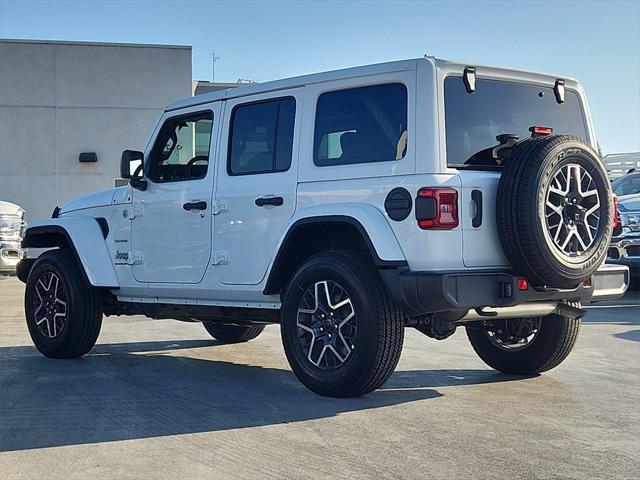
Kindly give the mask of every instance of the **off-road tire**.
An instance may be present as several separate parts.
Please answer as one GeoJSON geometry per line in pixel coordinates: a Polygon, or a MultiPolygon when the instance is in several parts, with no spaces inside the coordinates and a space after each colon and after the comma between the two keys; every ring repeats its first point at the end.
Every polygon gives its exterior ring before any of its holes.
{"type": "Polygon", "coordinates": [[[102,298],[100,292],[89,284],[83,272],[70,252],[61,249],[47,252],[40,256],[29,273],[25,291],[25,313],[28,330],[36,348],[45,356],[53,358],[76,358],[89,352],[96,342],[100,332],[103,314],[102,298]],[[36,323],[35,313],[42,302],[36,292],[36,285],[39,279],[51,273],[55,274],[64,289],[66,302],[66,323],[58,335],[52,338],[45,336],[36,323]]]}
{"type": "Polygon", "coordinates": [[[577,340],[581,323],[580,319],[572,319],[553,314],[542,318],[540,328],[536,338],[525,349],[513,351],[506,351],[495,345],[489,338],[488,334],[480,328],[472,326],[466,328],[468,338],[474,350],[485,363],[494,369],[507,374],[528,375],[538,374],[554,368],[565,360],[573,348],[577,340]]]}
{"type": "Polygon", "coordinates": [[[496,198],[496,217],[500,241],[506,256],[517,272],[527,278],[532,285],[560,288],[574,288],[595,272],[605,259],[612,235],[612,205],[610,185],[597,153],[575,136],[553,135],[528,139],[516,145],[510,155],[501,175],[496,198]],[[545,210],[547,188],[556,172],[572,162],[588,170],[596,185],[600,201],[599,224],[592,245],[580,255],[572,258],[561,253],[551,239],[546,225],[545,210]]]}
{"type": "Polygon", "coordinates": [[[209,334],[218,341],[225,343],[240,343],[252,340],[259,336],[264,330],[265,326],[261,325],[253,326],[239,326],[218,324],[214,322],[203,322],[204,327],[209,334]]]}
{"type": "Polygon", "coordinates": [[[321,395],[340,397],[350,397],[362,395],[379,388],[393,372],[400,358],[404,335],[404,317],[400,310],[389,300],[377,274],[368,258],[354,252],[331,251],[320,253],[307,259],[295,272],[284,291],[283,307],[281,311],[281,333],[285,352],[293,372],[306,387],[321,395]],[[334,370],[326,371],[313,364],[304,354],[298,338],[297,317],[301,299],[306,289],[318,282],[327,281],[338,282],[349,296],[358,322],[353,349],[344,362],[334,370]]]}

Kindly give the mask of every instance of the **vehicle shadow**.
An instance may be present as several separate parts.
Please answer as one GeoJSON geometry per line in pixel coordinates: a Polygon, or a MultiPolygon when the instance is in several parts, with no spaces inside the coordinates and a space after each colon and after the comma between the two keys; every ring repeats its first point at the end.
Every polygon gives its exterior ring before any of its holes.
{"type": "Polygon", "coordinates": [[[614,334],[615,337],[619,338],[633,341],[640,342],[640,330],[630,330],[628,331],[614,334]]]}
{"type": "Polygon", "coordinates": [[[436,387],[500,382],[517,378],[485,370],[398,371],[383,388],[361,398],[343,399],[320,397],[306,390],[288,370],[197,358],[198,349],[193,356],[180,356],[180,350],[215,346],[216,342],[201,340],[156,342],[98,345],[91,354],[77,360],[55,360],[43,358],[33,347],[0,347],[0,451],[9,451],[233,429],[302,421],[335,416],[344,412],[364,410],[442,397],[436,387]]]}

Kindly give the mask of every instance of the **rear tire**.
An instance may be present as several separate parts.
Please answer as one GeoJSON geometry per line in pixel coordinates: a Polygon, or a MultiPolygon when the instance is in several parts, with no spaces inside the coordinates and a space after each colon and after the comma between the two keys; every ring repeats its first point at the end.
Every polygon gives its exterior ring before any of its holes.
{"type": "Polygon", "coordinates": [[[262,333],[265,327],[261,325],[255,326],[242,326],[224,325],[213,322],[203,322],[204,327],[209,334],[214,338],[225,343],[240,343],[249,341],[254,339],[262,333]]]}
{"type": "Polygon", "coordinates": [[[404,333],[404,316],[388,298],[375,270],[368,259],[351,252],[323,252],[308,259],[300,266],[291,279],[285,291],[281,319],[281,332],[285,352],[293,372],[306,387],[318,394],[337,397],[350,397],[362,395],[372,391],[384,384],[394,370],[400,357],[404,333]]]}
{"type": "Polygon", "coordinates": [[[25,312],[28,329],[35,346],[43,355],[53,358],[75,358],[88,353],[95,344],[100,332],[102,320],[102,300],[99,292],[86,282],[84,274],[73,256],[65,250],[53,250],[40,256],[29,274],[25,291],[25,312]]]}
{"type": "MultiPolygon", "coordinates": [[[[487,330],[471,326],[466,328],[467,335],[474,350],[485,363],[496,370],[509,374],[528,375],[541,373],[556,367],[565,360],[573,348],[577,340],[580,327],[581,319],[572,319],[553,314],[540,318],[539,330],[534,338],[527,346],[510,350],[498,344],[487,330]]],[[[512,321],[517,319],[506,319],[512,321]]]]}

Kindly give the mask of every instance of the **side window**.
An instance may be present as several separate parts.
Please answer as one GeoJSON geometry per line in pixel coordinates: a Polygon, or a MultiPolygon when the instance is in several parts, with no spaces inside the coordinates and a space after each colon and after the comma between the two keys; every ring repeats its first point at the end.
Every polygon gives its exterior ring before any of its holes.
{"type": "Polygon", "coordinates": [[[319,166],[327,166],[399,160],[405,156],[407,144],[407,88],[402,84],[394,83],[334,91],[321,94],[317,103],[314,140],[314,163],[319,166]]]}
{"type": "Polygon", "coordinates": [[[289,97],[273,100],[236,106],[231,114],[230,137],[228,159],[228,175],[239,175],[280,172],[290,169],[292,158],[295,111],[295,99],[289,97]]]}
{"type": "Polygon", "coordinates": [[[158,135],[148,160],[147,175],[150,180],[157,182],[179,181],[205,178],[208,169],[212,130],[213,118],[212,112],[208,111],[171,118],[165,121],[158,135]]]}

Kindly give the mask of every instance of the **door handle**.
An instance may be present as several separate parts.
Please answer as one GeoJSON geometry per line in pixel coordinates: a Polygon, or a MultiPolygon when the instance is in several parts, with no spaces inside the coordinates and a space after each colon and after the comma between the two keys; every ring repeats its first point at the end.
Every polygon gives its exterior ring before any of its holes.
{"type": "Polygon", "coordinates": [[[475,202],[476,206],[476,211],[475,215],[472,219],[472,227],[477,228],[481,226],[483,218],[483,210],[482,191],[475,189],[471,193],[471,199],[475,202]]]}
{"type": "Polygon", "coordinates": [[[282,206],[283,204],[283,198],[278,196],[276,197],[261,197],[256,199],[255,202],[256,206],[261,207],[269,205],[272,206],[282,206]]]}
{"type": "Polygon", "coordinates": [[[195,201],[193,202],[188,202],[184,204],[183,205],[184,210],[190,211],[193,210],[206,210],[207,206],[207,202],[205,201],[195,201]]]}

